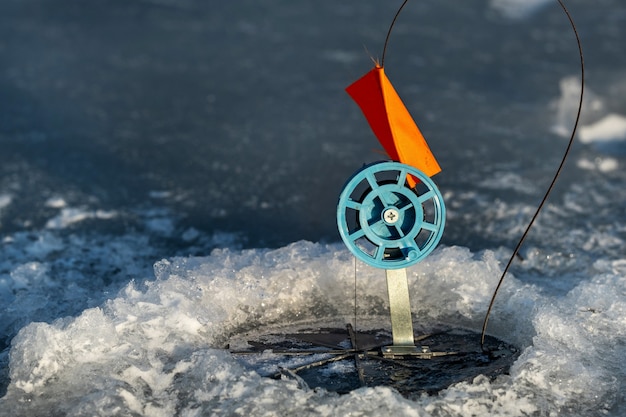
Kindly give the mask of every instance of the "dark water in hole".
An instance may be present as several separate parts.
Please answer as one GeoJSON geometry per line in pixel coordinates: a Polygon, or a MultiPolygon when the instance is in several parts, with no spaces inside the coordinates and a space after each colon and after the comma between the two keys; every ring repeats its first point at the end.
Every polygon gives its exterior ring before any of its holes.
{"type": "Polygon", "coordinates": [[[381,330],[356,333],[357,342],[361,346],[356,353],[349,354],[352,347],[347,331],[343,329],[322,329],[301,334],[271,335],[256,341],[248,341],[258,353],[253,354],[248,351],[233,352],[247,367],[261,369],[263,373],[274,378],[292,378],[300,381],[303,389],[323,388],[330,391],[345,394],[358,388],[381,386],[392,387],[409,399],[417,399],[423,394],[434,394],[457,382],[470,381],[481,374],[492,378],[507,373],[512,363],[519,355],[518,349],[493,337],[486,337],[483,351],[480,346],[480,334],[464,330],[435,330],[419,339],[416,346],[426,346],[436,355],[446,352],[446,356],[436,356],[429,359],[409,357],[385,358],[380,351],[380,346],[388,346],[393,343],[389,332],[381,330]],[[293,365],[294,355],[298,360],[298,366],[293,365]],[[330,356],[323,353],[330,350],[334,351],[330,356]],[[268,369],[267,362],[272,364],[268,369]]]}

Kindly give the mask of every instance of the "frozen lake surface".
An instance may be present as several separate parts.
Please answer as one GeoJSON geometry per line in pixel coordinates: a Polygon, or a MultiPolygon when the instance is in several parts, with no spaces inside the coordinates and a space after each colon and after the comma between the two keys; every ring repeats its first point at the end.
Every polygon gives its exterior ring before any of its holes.
{"type": "MultiPolygon", "coordinates": [[[[67,415],[248,415],[405,415],[409,416],[518,415],[623,415],[626,411],[626,263],[626,4],[617,0],[571,0],[567,2],[581,34],[587,67],[587,92],[581,128],[563,176],[506,280],[490,321],[489,333],[518,347],[521,353],[507,375],[458,383],[434,395],[407,399],[388,387],[362,388],[345,395],[301,388],[296,381],[265,379],[224,350],[231,337],[302,325],[344,326],[354,320],[354,259],[340,241],[335,222],[336,201],[346,179],[365,163],[381,159],[380,146],[344,88],[371,68],[370,56],[378,56],[397,5],[382,1],[335,2],[270,0],[211,3],[198,0],[77,1],[5,0],[0,2],[0,305],[0,416],[67,415]]],[[[386,72],[416,120],[444,171],[433,178],[444,196],[449,214],[441,245],[426,260],[408,270],[414,321],[421,326],[446,324],[479,331],[492,292],[504,265],[556,169],[574,120],[578,94],[579,59],[571,29],[556,1],[489,0],[470,2],[409,2],[394,29],[385,61],[386,72]]],[[[389,327],[384,273],[357,262],[357,327],[389,327]]]]}

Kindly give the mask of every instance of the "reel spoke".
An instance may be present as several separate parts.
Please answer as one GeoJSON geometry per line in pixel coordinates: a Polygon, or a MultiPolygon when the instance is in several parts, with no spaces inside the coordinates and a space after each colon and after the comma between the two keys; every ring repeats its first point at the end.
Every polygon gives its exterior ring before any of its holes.
{"type": "Polygon", "coordinates": [[[349,239],[353,242],[355,242],[365,236],[365,230],[363,229],[358,229],[349,235],[349,239]]]}
{"type": "Polygon", "coordinates": [[[407,169],[401,169],[399,173],[398,178],[397,185],[400,186],[404,186],[406,182],[408,173],[406,170],[407,169]]]}
{"type": "Polygon", "coordinates": [[[385,245],[382,245],[378,247],[375,254],[375,258],[377,261],[381,261],[383,260],[386,249],[385,245]]]}
{"type": "Polygon", "coordinates": [[[439,228],[439,227],[441,227],[436,224],[431,223],[427,222],[422,222],[421,227],[423,229],[424,229],[428,230],[432,232],[436,232],[439,228]]]}
{"type": "Polygon", "coordinates": [[[348,200],[346,203],[346,207],[352,209],[356,210],[360,210],[362,205],[361,203],[352,200],[348,200]]]}
{"type": "Polygon", "coordinates": [[[376,178],[374,174],[375,173],[369,172],[368,173],[365,177],[369,184],[373,192],[374,191],[378,188],[377,178],[376,180],[376,178]]]}
{"type": "Polygon", "coordinates": [[[385,230],[383,229],[387,227],[387,225],[384,220],[380,219],[378,219],[369,224],[370,228],[375,228],[375,230],[385,230]]]}
{"type": "Polygon", "coordinates": [[[419,196],[418,199],[419,203],[422,204],[426,201],[435,197],[436,197],[435,191],[433,190],[429,190],[429,191],[419,196]]]}

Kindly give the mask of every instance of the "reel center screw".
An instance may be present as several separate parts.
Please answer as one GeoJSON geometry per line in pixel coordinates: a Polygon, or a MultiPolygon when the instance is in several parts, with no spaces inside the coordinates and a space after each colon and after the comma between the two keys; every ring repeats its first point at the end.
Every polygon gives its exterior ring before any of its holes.
{"type": "Polygon", "coordinates": [[[389,225],[392,225],[399,221],[400,215],[399,211],[394,207],[384,209],[382,217],[385,223],[389,225]]]}

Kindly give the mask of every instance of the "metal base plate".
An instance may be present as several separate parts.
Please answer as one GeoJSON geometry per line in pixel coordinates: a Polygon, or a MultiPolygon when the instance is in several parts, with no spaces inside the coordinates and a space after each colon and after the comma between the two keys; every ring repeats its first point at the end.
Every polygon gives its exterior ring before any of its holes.
{"type": "Polygon", "coordinates": [[[404,346],[392,347],[392,336],[388,331],[380,330],[354,333],[349,326],[347,329],[306,329],[298,333],[284,334],[270,334],[248,340],[244,349],[230,350],[244,366],[265,376],[277,379],[296,379],[303,389],[323,388],[330,391],[345,393],[361,387],[388,386],[394,388],[407,398],[417,398],[424,393],[433,394],[457,382],[469,381],[482,374],[491,377],[506,373],[518,355],[518,349],[493,337],[486,337],[485,352],[480,348],[480,333],[459,329],[434,329],[416,338],[419,347],[404,346]]]}

